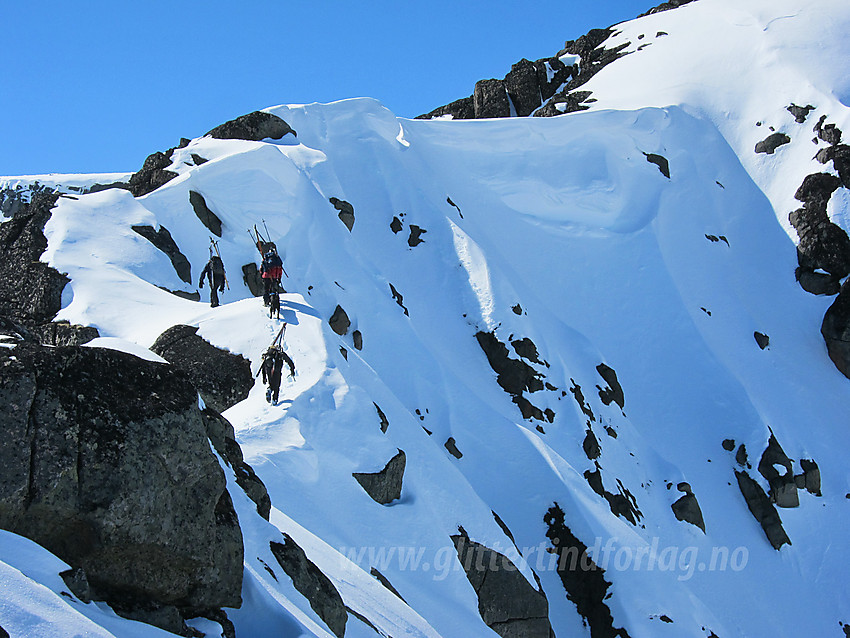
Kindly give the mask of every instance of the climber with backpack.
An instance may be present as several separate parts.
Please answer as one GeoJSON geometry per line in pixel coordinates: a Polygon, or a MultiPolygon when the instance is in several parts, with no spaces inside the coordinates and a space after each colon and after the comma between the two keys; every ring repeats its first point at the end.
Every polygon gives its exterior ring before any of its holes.
{"type": "Polygon", "coordinates": [[[271,345],[262,356],[262,361],[259,372],[262,372],[263,383],[267,383],[269,386],[266,393],[266,400],[274,405],[277,405],[282,373],[282,368],[285,361],[290,370],[290,376],[294,378],[295,374],[295,366],[293,361],[284,351],[281,345],[271,345]]]}
{"type": "Polygon", "coordinates": [[[204,278],[208,279],[210,284],[210,303],[211,307],[215,307],[219,306],[218,292],[224,292],[227,283],[225,270],[223,262],[220,256],[216,242],[211,240],[211,245],[210,250],[211,256],[200,275],[198,286],[202,289],[204,286],[204,278]]]}
{"type": "Polygon", "coordinates": [[[263,255],[260,271],[263,282],[263,298],[265,306],[269,306],[272,302],[272,295],[276,296],[281,292],[280,283],[283,272],[283,262],[272,243],[267,249],[263,255]]]}

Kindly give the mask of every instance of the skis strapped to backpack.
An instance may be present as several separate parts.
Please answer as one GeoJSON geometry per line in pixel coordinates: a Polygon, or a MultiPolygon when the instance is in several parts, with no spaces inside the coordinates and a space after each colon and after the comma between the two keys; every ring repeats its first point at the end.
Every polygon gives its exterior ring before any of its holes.
{"type": "MultiPolygon", "coordinates": [[[[266,252],[271,249],[276,253],[278,253],[276,244],[270,240],[271,236],[264,219],[261,221],[265,230],[265,236],[259,231],[256,224],[253,226],[253,230],[248,230],[249,234],[252,238],[260,254],[261,258],[265,256],[266,252]]],[[[288,278],[290,277],[281,263],[281,267],[284,275],[288,278]]]]}

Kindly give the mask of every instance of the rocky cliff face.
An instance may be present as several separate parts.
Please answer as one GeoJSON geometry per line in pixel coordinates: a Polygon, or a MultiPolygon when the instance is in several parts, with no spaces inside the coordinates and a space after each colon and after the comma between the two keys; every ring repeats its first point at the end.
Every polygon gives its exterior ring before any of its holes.
{"type": "Polygon", "coordinates": [[[74,567],[84,570],[93,598],[108,601],[120,610],[176,608],[187,617],[225,606],[238,607],[241,601],[243,539],[222,471],[210,448],[195,389],[186,376],[168,366],[110,350],[75,347],[48,348],[26,341],[0,351],[0,419],[5,427],[0,449],[0,527],[35,540],[74,567]]]}

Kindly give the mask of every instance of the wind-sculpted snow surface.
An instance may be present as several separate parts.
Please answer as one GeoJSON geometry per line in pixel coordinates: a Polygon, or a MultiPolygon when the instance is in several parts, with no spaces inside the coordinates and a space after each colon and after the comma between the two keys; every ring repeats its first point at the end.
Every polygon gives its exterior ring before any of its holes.
{"type": "MultiPolygon", "coordinates": [[[[317,610],[329,602],[288,576],[270,548],[293,541],[311,564],[327,577],[348,610],[345,636],[488,636],[491,606],[474,587],[494,566],[465,564],[452,539],[461,530],[480,556],[494,556],[520,573],[494,581],[544,595],[554,635],[747,636],[837,635],[847,620],[846,471],[848,383],[830,361],[818,329],[831,299],[807,294],[793,279],[798,257],[785,219],[816,150],[809,131],[785,108],[793,102],[839,109],[822,88],[791,96],[775,85],[769,102],[740,84],[707,98],[698,87],[721,71],[689,63],[689,76],[647,108],[638,97],[621,110],[592,110],[563,117],[457,121],[402,120],[369,99],[268,109],[299,133],[269,142],[199,138],[173,152],[173,180],[141,198],[118,188],[59,201],[45,230],[49,245],[43,259],[69,277],[59,318],[97,328],[102,336],[147,347],[171,325],[192,325],[207,342],[250,360],[255,374],[263,352],[281,328],[234,273],[260,257],[246,229],[266,225],[284,260],[283,343],[298,372],[282,384],[280,405],[267,404],[261,383],[224,414],[273,503],[268,523],[225,471],[245,540],[243,607],[226,611],[240,636],[335,635],[317,610]],[[199,192],[223,224],[219,247],[231,280],[218,309],[180,298],[162,289],[190,292],[165,256],[131,227],[167,228],[196,273],[208,259],[209,233],[190,206],[189,191],[199,192]],[[354,476],[377,473],[402,450],[405,461],[399,496],[375,502],[354,476]],[[758,487],[791,543],[775,543],[753,512],[758,487]],[[793,139],[769,155],[752,150],[776,123],[793,139]],[[702,526],[672,508],[685,492],[697,497],[702,526]],[[357,223],[346,223],[333,201],[349,204],[357,223]],[[783,465],[770,467],[774,440],[782,444],[783,465]],[[522,370],[522,388],[499,376],[511,369],[522,370]],[[403,227],[428,230],[415,246],[403,227]],[[193,153],[209,161],[186,163],[193,153]]],[[[621,26],[623,36],[666,31],[674,44],[696,29],[685,17],[701,10],[718,33],[745,32],[779,46],[795,20],[758,22],[723,0],[701,0],[621,26]]],[[[662,48],[663,35],[652,46],[613,62],[585,85],[601,93],[607,73],[662,48]]],[[[716,55],[749,50],[731,36],[713,47],[716,55]]],[[[783,0],[774,13],[792,6],[811,25],[809,5],[783,0]]],[[[535,610],[533,623],[511,616],[509,626],[546,627],[535,610]]],[[[823,0],[839,24],[849,12],[823,0]]],[[[839,81],[823,72],[816,86],[839,81]]],[[[829,118],[843,125],[843,110],[829,118]]]]}

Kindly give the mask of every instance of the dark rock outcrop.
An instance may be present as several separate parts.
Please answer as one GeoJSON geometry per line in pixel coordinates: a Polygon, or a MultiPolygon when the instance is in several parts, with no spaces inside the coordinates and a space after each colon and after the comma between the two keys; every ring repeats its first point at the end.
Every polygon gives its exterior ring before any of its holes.
{"type": "Polygon", "coordinates": [[[850,379],[850,285],[846,280],[838,296],[825,314],[821,328],[821,332],[826,344],[828,353],[830,358],[841,373],[850,379]]]}
{"type": "Polygon", "coordinates": [[[353,473],[353,476],[373,500],[380,504],[385,505],[400,498],[403,484],[403,478],[406,465],[406,455],[400,448],[396,454],[379,473],[353,473]]]}
{"type": "Polygon", "coordinates": [[[600,398],[605,405],[610,405],[613,401],[623,410],[625,401],[624,392],[618,380],[615,370],[601,362],[596,368],[597,371],[609,386],[606,388],[597,387],[600,398]]]}
{"type": "Polygon", "coordinates": [[[473,97],[476,118],[480,119],[485,118],[501,118],[510,116],[511,112],[506,85],[504,80],[495,79],[479,80],[475,86],[473,97]]]}
{"type": "Polygon", "coordinates": [[[591,488],[595,493],[606,500],[612,513],[616,516],[620,516],[628,520],[631,524],[636,525],[643,516],[641,512],[638,508],[636,498],[622,484],[618,479],[617,486],[618,492],[616,494],[605,489],[600,466],[597,462],[594,471],[587,470],[582,474],[591,488]]]}
{"type": "Polygon", "coordinates": [[[198,192],[191,190],[189,192],[189,200],[196,215],[208,230],[220,238],[222,235],[222,221],[215,213],[210,210],[203,196],[198,192]]]}
{"type": "Polygon", "coordinates": [[[794,116],[797,123],[804,123],[808,115],[816,107],[809,105],[802,107],[792,103],[790,106],[785,108],[794,116]]]}
{"type": "Polygon", "coordinates": [[[338,216],[339,218],[350,232],[352,232],[355,221],[355,214],[353,206],[348,202],[332,196],[329,200],[332,205],[338,212],[338,216]]]}
{"type": "Polygon", "coordinates": [[[249,361],[240,355],[236,355],[214,346],[197,334],[198,327],[178,325],[170,328],[161,334],[151,347],[152,351],[161,356],[178,369],[185,373],[198,390],[205,404],[217,412],[222,412],[246,398],[254,382],[249,361]]]}
{"type": "Polygon", "coordinates": [[[765,350],[769,345],[770,341],[769,336],[761,332],[755,331],[754,334],[754,338],[758,345],[760,349],[765,350]]]}
{"type": "Polygon", "coordinates": [[[782,525],[781,518],[765,492],[757,482],[744,472],[736,471],[735,473],[739,487],[750,511],[762,527],[771,545],[778,551],[784,544],[792,545],[790,540],[782,525]]]}
{"type": "Polygon", "coordinates": [[[397,597],[401,600],[406,603],[404,599],[396,589],[386,577],[379,571],[375,568],[371,566],[370,574],[397,597]]]}
{"type": "Polygon", "coordinates": [[[599,458],[602,450],[597,438],[591,429],[588,429],[584,440],[583,441],[582,447],[585,454],[589,460],[595,460],[599,458]]]}
{"type": "Polygon", "coordinates": [[[475,336],[486,356],[490,366],[497,375],[497,383],[511,396],[514,403],[518,405],[523,413],[523,418],[536,418],[543,421],[543,412],[534,406],[523,396],[524,392],[534,392],[543,390],[544,386],[541,374],[522,360],[510,358],[508,348],[495,336],[494,332],[487,332],[479,331],[475,336]]]}
{"type": "Polygon", "coordinates": [[[386,433],[390,424],[385,414],[378,404],[373,402],[373,404],[376,409],[380,422],[380,428],[382,433],[386,433]]]}
{"type": "Polygon", "coordinates": [[[191,265],[189,261],[181,251],[168,230],[163,225],[156,231],[152,226],[146,225],[133,225],[131,229],[152,243],[158,249],[168,256],[179,278],[186,283],[191,284],[192,280],[191,275],[191,265]]]}
{"type": "Polygon", "coordinates": [[[693,1],[694,0],[668,0],[670,1],[664,2],[657,6],[637,17],[642,17],[653,14],[678,8],[693,1]]]}
{"type": "Polygon", "coordinates": [[[790,143],[791,139],[786,134],[777,132],[769,136],[755,145],[755,153],[773,154],[778,147],[790,143]]]}
{"type": "Polygon", "coordinates": [[[408,239],[408,245],[411,247],[415,247],[424,242],[425,240],[421,238],[421,235],[427,232],[427,230],[416,225],[411,224],[409,228],[410,231],[408,239]]]}
{"type": "Polygon", "coordinates": [[[65,346],[82,345],[99,337],[99,333],[96,328],[87,326],[73,325],[66,321],[57,321],[37,326],[32,328],[32,333],[37,336],[40,342],[45,345],[56,346],[65,346]]]}
{"type": "Polygon", "coordinates": [[[0,250],[3,256],[0,260],[0,314],[14,319],[28,326],[43,324],[52,320],[61,308],[62,291],[69,281],[68,277],[39,260],[47,247],[47,240],[43,232],[44,227],[51,215],[51,210],[58,200],[58,194],[49,190],[38,190],[27,195],[13,191],[3,191],[4,212],[12,218],[0,224],[0,250]]]}
{"type": "Polygon", "coordinates": [[[346,335],[351,325],[350,319],[345,311],[341,306],[337,305],[332,316],[329,320],[329,324],[332,330],[337,334],[341,336],[346,335]]]}
{"type": "Polygon", "coordinates": [[[262,278],[256,263],[253,262],[242,266],[243,282],[246,285],[253,296],[258,297],[263,295],[263,285],[262,278]]]}
{"type": "Polygon", "coordinates": [[[608,590],[611,583],[605,580],[605,572],[595,564],[588,552],[588,547],[577,538],[566,525],[564,512],[556,502],[546,513],[543,519],[548,528],[546,535],[552,544],[551,551],[558,556],[557,571],[566,592],[567,598],[576,605],[576,609],[589,626],[592,638],[629,638],[628,632],[622,628],[615,628],[613,619],[610,609],[605,602],[609,595],[608,590]]]}
{"type": "Polygon", "coordinates": [[[451,536],[461,564],[478,598],[479,614],[487,626],[504,638],[549,638],[554,635],[548,619],[548,601],[544,593],[535,589],[508,558],[492,549],[470,540],[462,526],[458,534],[451,536]]]}
{"type": "Polygon", "coordinates": [[[646,158],[647,162],[654,164],[658,167],[660,172],[669,179],[670,175],[669,163],[667,159],[661,155],[650,153],[644,153],[646,158]]]}
{"type": "Polygon", "coordinates": [[[830,296],[837,295],[840,291],[841,287],[840,278],[835,276],[824,273],[817,273],[810,267],[806,269],[801,266],[796,269],[795,274],[796,280],[805,291],[815,295],[825,295],[830,296]]]}
{"type": "Polygon", "coordinates": [[[772,433],[758,465],[758,472],[769,482],[769,499],[778,506],[784,508],[799,507],[799,502],[796,483],[793,473],[792,461],[788,457],[772,433]],[[776,466],[784,467],[784,473],[779,473],[776,466]]]}
{"type": "Polygon", "coordinates": [[[827,212],[827,204],[833,192],[842,185],[838,177],[825,173],[808,175],[794,197],[803,203],[803,207],[790,213],[789,220],[797,232],[799,240],[798,249],[798,261],[801,268],[808,271],[822,269],[834,277],[843,278],[850,272],[850,239],[844,230],[830,221],[827,212]]]}
{"type": "Polygon", "coordinates": [[[462,459],[463,455],[456,445],[456,441],[453,437],[449,437],[445,443],[444,446],[449,453],[456,459],[462,459]]]}
{"type": "MultiPolygon", "coordinates": [[[[142,168],[131,176],[127,187],[134,197],[138,197],[148,194],[178,176],[176,172],[166,170],[172,163],[173,148],[166,152],[156,152],[148,156],[145,160],[142,168]]],[[[121,184],[113,184],[108,187],[121,186],[121,184]]]]}
{"type": "Polygon", "coordinates": [[[241,603],[243,549],[241,533],[220,466],[210,450],[194,387],[186,376],[170,367],[111,350],[79,347],[51,348],[24,342],[11,349],[0,349],[0,417],[5,434],[0,443],[0,527],[34,540],[76,569],[83,569],[93,598],[106,601],[123,611],[178,608],[185,618],[221,606],[238,607],[241,603]]]}
{"type": "Polygon", "coordinates": [[[676,518],[681,521],[687,522],[701,529],[705,533],[705,525],[703,515],[699,506],[697,499],[688,483],[682,482],[676,488],[685,494],[672,504],[671,507],[676,518]]]}
{"type": "Polygon", "coordinates": [[[235,438],[235,433],[233,427],[228,420],[210,408],[205,408],[201,413],[207,436],[217,452],[234,472],[237,484],[255,504],[258,512],[265,520],[269,520],[271,502],[267,489],[249,464],[244,461],[242,450],[235,438]]]}
{"type": "Polygon", "coordinates": [[[525,58],[512,66],[511,71],[505,76],[505,86],[517,116],[526,117],[542,104],[541,98],[540,79],[537,66],[525,58]]]}
{"type": "Polygon", "coordinates": [[[393,299],[396,303],[403,311],[406,316],[409,316],[409,312],[404,304],[404,300],[403,296],[395,287],[392,283],[389,283],[390,292],[393,299]]]}
{"type": "Polygon", "coordinates": [[[290,133],[297,137],[296,132],[281,118],[270,113],[255,111],[224,123],[204,134],[217,139],[239,139],[251,141],[261,141],[265,139],[280,139],[290,133]]]}
{"type": "Polygon", "coordinates": [[[296,590],[308,600],[312,609],[327,626],[336,637],[343,638],[348,617],[345,605],[338,591],[330,580],[314,563],[309,560],[301,547],[289,535],[283,534],[284,543],[271,542],[270,548],[280,566],[291,579],[296,590]]]}

